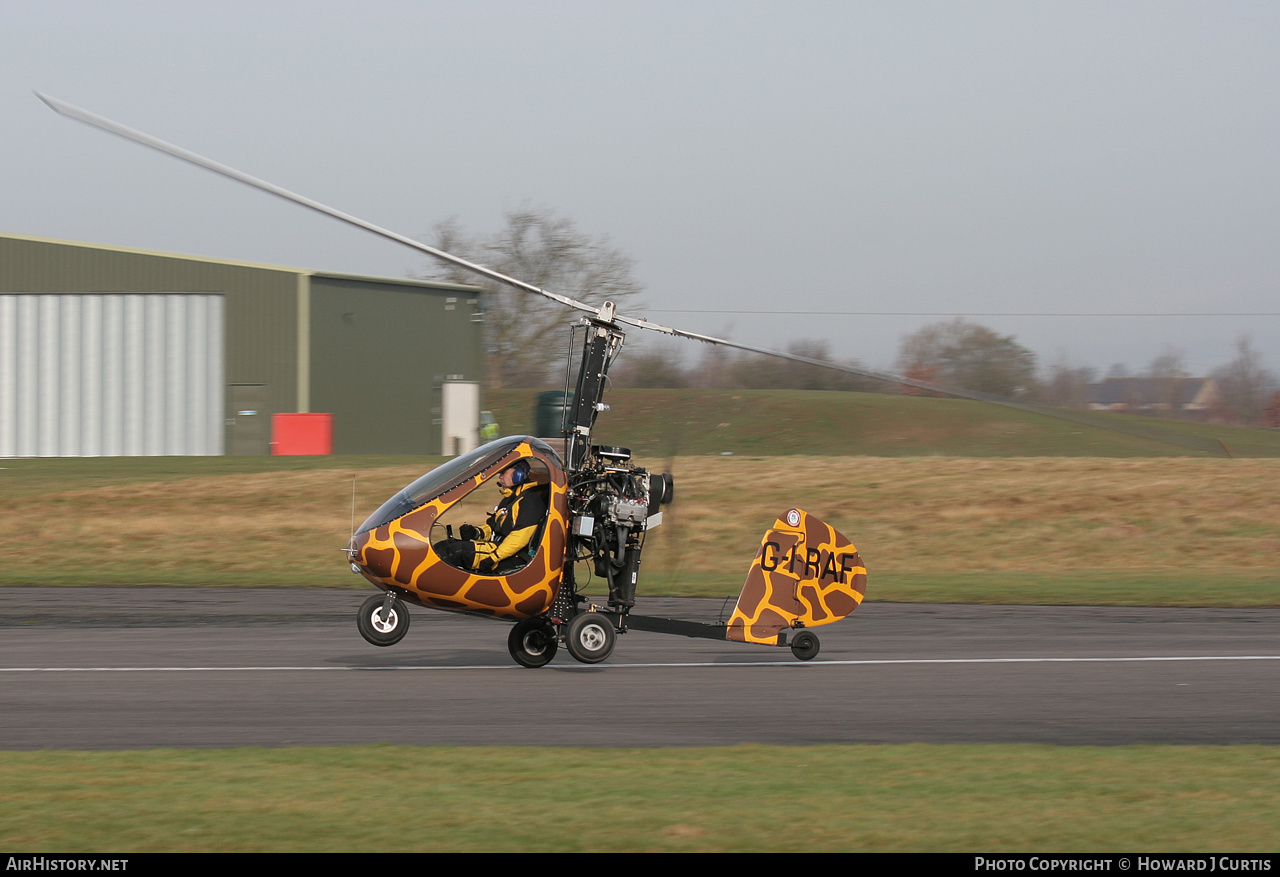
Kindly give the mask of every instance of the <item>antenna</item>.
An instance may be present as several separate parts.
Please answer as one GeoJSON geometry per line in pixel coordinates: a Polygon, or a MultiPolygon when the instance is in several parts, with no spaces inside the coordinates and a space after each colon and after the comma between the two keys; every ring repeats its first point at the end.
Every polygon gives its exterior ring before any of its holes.
{"type": "Polygon", "coordinates": [[[356,494],[356,477],[353,472],[352,479],[352,494],[351,517],[351,534],[346,548],[341,550],[347,555],[348,561],[352,561],[356,552],[353,546],[355,535],[355,516],[356,494]]]}

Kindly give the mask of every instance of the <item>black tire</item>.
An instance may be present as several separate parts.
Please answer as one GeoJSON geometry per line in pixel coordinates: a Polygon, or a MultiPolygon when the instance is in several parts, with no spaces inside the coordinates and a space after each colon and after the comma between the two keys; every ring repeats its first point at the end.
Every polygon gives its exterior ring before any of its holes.
{"type": "Polygon", "coordinates": [[[797,633],[791,644],[791,649],[795,657],[802,661],[809,661],[818,655],[820,648],[820,642],[817,636],[806,630],[797,633]]]}
{"type": "Polygon", "coordinates": [[[357,617],[357,626],[360,633],[366,641],[376,646],[390,646],[399,642],[406,635],[410,622],[410,617],[403,602],[397,598],[393,599],[390,611],[390,619],[383,620],[382,607],[385,601],[385,593],[370,597],[362,604],[357,617]]]}
{"type": "Polygon", "coordinates": [[[564,636],[566,648],[572,656],[581,663],[594,664],[604,661],[612,654],[616,641],[616,633],[612,622],[608,616],[597,612],[585,612],[574,617],[567,626],[564,636]]]}
{"type": "Polygon", "coordinates": [[[532,618],[523,620],[515,624],[508,637],[508,646],[510,654],[517,663],[528,668],[539,668],[550,662],[556,653],[558,645],[555,631],[545,619],[532,618]]]}

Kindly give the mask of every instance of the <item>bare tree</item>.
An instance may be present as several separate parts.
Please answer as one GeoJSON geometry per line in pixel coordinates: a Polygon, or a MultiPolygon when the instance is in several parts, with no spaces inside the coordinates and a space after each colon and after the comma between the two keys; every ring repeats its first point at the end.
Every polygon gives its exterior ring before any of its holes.
{"type": "Polygon", "coordinates": [[[639,350],[633,349],[625,353],[611,373],[611,382],[615,387],[643,388],[685,388],[691,385],[691,374],[684,368],[682,344],[663,343],[656,345],[642,345],[639,350]]]}
{"type": "Polygon", "coordinates": [[[929,324],[901,340],[898,361],[899,371],[905,374],[931,372],[936,375],[936,383],[948,386],[1007,396],[1021,395],[1033,386],[1036,368],[1035,354],[1018,344],[1012,336],[1001,336],[989,328],[958,318],[954,321],[929,324]]]}
{"type": "Polygon", "coordinates": [[[1148,412],[1157,416],[1178,417],[1181,404],[1185,398],[1185,379],[1189,377],[1189,373],[1186,369],[1183,350],[1166,344],[1161,354],[1153,359],[1144,376],[1150,379],[1147,401],[1156,406],[1148,412]]]}
{"type": "Polygon", "coordinates": [[[1271,400],[1266,410],[1263,415],[1262,426],[1271,429],[1280,429],[1280,390],[1272,394],[1271,400]]]}
{"type": "Polygon", "coordinates": [[[1088,387],[1096,380],[1096,370],[1090,367],[1072,367],[1064,356],[1050,366],[1047,378],[1038,385],[1038,400],[1045,404],[1062,407],[1085,408],[1088,387]]]}
{"type": "MultiPolygon", "coordinates": [[[[781,361],[782,369],[780,376],[782,386],[793,389],[828,390],[872,390],[878,382],[860,375],[789,361],[781,361]]],[[[801,339],[788,344],[787,353],[819,361],[836,362],[830,354],[828,342],[824,340],[801,339]]],[[[863,367],[855,359],[842,363],[855,367],[863,367]]]]}
{"type": "Polygon", "coordinates": [[[1185,359],[1183,351],[1179,348],[1166,345],[1162,353],[1154,358],[1148,368],[1145,376],[1150,378],[1179,379],[1190,376],[1185,367],[1185,359]]]}
{"type": "Polygon", "coordinates": [[[1249,335],[1242,335],[1236,342],[1237,357],[1226,365],[1216,370],[1212,374],[1225,403],[1229,406],[1237,422],[1248,425],[1259,425],[1267,408],[1269,400],[1277,388],[1277,377],[1264,366],[1261,354],[1253,347],[1249,335]]]}
{"type": "Polygon", "coordinates": [[[694,374],[693,386],[703,389],[716,389],[734,387],[735,360],[732,351],[728,348],[720,345],[706,344],[700,351],[699,362],[694,374]]]}
{"type": "MultiPolygon", "coordinates": [[[[707,388],[726,389],[786,389],[854,391],[876,391],[884,385],[879,381],[857,374],[750,352],[736,352],[720,346],[708,346],[702,353],[700,362],[690,376],[690,385],[707,388]]],[[[855,368],[864,368],[857,360],[835,360],[830,356],[828,342],[822,340],[802,339],[787,344],[786,352],[793,355],[855,368]]]]}
{"type": "MultiPolygon", "coordinates": [[[[505,227],[491,235],[469,235],[454,219],[436,225],[433,246],[526,282],[595,305],[611,299],[625,311],[642,289],[632,275],[633,260],[610,245],[607,237],[593,238],[579,231],[571,221],[546,210],[525,208],[507,214],[505,227]]],[[[534,295],[492,281],[452,265],[433,264],[420,276],[424,279],[478,285],[486,291],[482,297],[489,378],[493,387],[546,386],[563,362],[569,327],[581,314],[534,295]]]]}

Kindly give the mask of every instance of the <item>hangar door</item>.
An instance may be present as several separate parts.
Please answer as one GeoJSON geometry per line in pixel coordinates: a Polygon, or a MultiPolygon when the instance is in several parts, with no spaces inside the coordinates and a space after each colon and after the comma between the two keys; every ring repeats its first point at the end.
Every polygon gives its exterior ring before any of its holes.
{"type": "Polygon", "coordinates": [[[224,307],[222,295],[200,294],[0,294],[0,456],[102,456],[217,455],[223,453],[224,307]]]}

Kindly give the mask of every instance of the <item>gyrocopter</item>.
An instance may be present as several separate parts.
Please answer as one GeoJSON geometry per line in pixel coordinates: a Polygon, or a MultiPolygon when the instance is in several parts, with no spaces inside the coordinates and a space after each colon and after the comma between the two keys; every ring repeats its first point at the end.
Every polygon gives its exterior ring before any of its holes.
{"type": "Polygon", "coordinates": [[[619,635],[634,630],[787,647],[801,660],[812,660],[820,649],[813,628],[843,619],[859,606],[866,592],[867,570],[855,546],[831,526],[799,508],[785,509],[763,536],[734,609],[726,621],[710,623],[643,616],[633,612],[645,536],[661,522],[663,507],[674,499],[673,477],[636,466],[627,448],[592,444],[592,433],[603,399],[609,368],[622,347],[624,325],[934,389],[933,385],[727,341],[619,314],[611,301],[598,308],[532,285],[374,225],[109,120],[37,93],[55,111],[289,200],[489,278],[584,312],[582,342],[575,384],[566,405],[560,437],[501,437],[433,469],[388,499],[356,529],[344,551],[351,568],[381,591],[364,602],[356,620],[361,635],[373,645],[390,646],[402,640],[410,624],[406,604],[512,622],[507,644],[514,661],[526,667],[540,667],[552,660],[561,643],[575,660],[590,664],[608,659],[619,635]],[[513,528],[496,524],[453,535],[449,512],[483,487],[501,484],[506,513],[517,519],[518,547],[507,541],[513,528]],[[608,583],[608,600],[599,606],[584,594],[574,572],[585,561],[608,583]]]}

